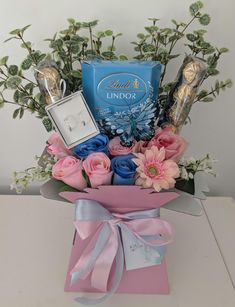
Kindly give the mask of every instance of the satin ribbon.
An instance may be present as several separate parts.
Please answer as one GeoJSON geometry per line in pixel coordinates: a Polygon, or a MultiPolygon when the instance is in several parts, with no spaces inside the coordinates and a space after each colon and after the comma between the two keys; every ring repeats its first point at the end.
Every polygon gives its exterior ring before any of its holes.
{"type": "MultiPolygon", "coordinates": [[[[153,209],[141,211],[137,211],[124,214],[119,214],[111,213],[99,203],[93,200],[84,200],[80,199],[76,201],[75,221],[74,224],[78,233],[82,240],[89,238],[88,243],[71,272],[71,285],[80,279],[86,279],[91,273],[91,286],[105,293],[102,297],[93,299],[86,297],[75,298],[78,302],[86,305],[97,304],[106,300],[115,293],[122,278],[124,267],[124,257],[126,245],[124,244],[127,236],[133,242],[133,246],[127,246],[131,248],[134,246],[138,248],[138,244],[149,252],[154,249],[155,254],[157,248],[160,261],[157,263],[160,263],[165,253],[165,246],[172,241],[172,229],[169,223],[159,218],[159,209],[153,209]],[[112,267],[115,261],[115,269],[111,284],[109,284],[109,279],[112,267]]],[[[144,263],[142,267],[153,265],[144,263]]],[[[135,261],[134,257],[131,261],[135,261]]]]}

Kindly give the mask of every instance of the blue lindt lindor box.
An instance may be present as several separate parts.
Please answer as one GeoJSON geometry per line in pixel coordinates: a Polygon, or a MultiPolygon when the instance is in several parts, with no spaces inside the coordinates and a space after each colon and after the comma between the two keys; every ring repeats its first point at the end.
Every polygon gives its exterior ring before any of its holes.
{"type": "Polygon", "coordinates": [[[102,131],[112,137],[119,135],[123,144],[129,147],[134,140],[149,140],[154,135],[155,129],[155,124],[159,114],[160,108],[157,102],[159,83],[161,72],[161,63],[154,61],[107,61],[98,59],[96,60],[87,61],[82,64],[82,73],[83,93],[86,100],[96,121],[97,121],[102,131]]]}

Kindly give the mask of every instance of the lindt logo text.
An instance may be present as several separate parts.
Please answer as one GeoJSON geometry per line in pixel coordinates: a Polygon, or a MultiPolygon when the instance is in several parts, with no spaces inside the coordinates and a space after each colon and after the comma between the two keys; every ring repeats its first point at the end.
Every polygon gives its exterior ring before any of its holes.
{"type": "Polygon", "coordinates": [[[143,79],[138,76],[139,75],[128,73],[114,73],[107,76],[100,81],[97,87],[97,95],[105,101],[110,104],[118,105],[122,105],[128,101],[132,105],[140,101],[144,98],[147,92],[147,86],[143,79]]]}
{"type": "Polygon", "coordinates": [[[139,83],[137,79],[136,79],[132,81],[130,80],[128,80],[125,82],[124,83],[119,81],[120,80],[113,80],[110,82],[109,89],[128,89],[133,88],[138,89],[139,87],[139,83]]]}

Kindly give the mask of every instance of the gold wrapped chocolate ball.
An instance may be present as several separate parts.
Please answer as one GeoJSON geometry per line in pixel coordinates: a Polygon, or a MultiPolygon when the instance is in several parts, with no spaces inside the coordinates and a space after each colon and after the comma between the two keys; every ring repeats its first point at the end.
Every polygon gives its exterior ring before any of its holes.
{"type": "Polygon", "coordinates": [[[46,100],[46,103],[49,104],[53,103],[62,98],[63,95],[61,87],[61,80],[62,80],[57,66],[55,62],[53,61],[46,61],[46,62],[39,63],[41,64],[35,69],[35,77],[38,83],[40,90],[44,95],[46,100]]]}
{"type": "Polygon", "coordinates": [[[187,119],[195,98],[199,87],[204,78],[207,71],[206,64],[200,59],[196,57],[191,56],[187,56],[184,61],[178,73],[176,82],[171,91],[169,95],[168,108],[167,106],[166,115],[167,121],[175,132],[179,133],[182,127],[187,119]]]}

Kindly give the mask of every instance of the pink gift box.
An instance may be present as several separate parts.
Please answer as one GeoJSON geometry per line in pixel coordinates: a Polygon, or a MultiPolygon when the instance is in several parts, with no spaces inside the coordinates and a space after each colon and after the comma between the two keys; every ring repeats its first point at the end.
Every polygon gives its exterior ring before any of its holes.
{"type": "MultiPolygon", "coordinates": [[[[78,199],[87,199],[94,200],[98,202],[112,213],[126,213],[134,211],[158,208],[180,196],[174,192],[163,192],[157,193],[150,189],[142,189],[136,186],[101,186],[97,189],[86,189],[85,192],[63,192],[59,195],[73,203],[78,199]]],[[[117,293],[128,293],[151,294],[168,294],[169,292],[166,264],[164,259],[160,264],[149,267],[126,271],[125,268],[117,293]]],[[[88,275],[86,279],[77,281],[74,285],[71,285],[71,277],[70,273],[80,256],[87,243],[86,240],[82,240],[76,232],[75,233],[65,284],[65,292],[99,292],[98,290],[91,287],[90,280],[90,275],[88,275]]],[[[110,273],[112,278],[113,269],[110,273]]]]}

